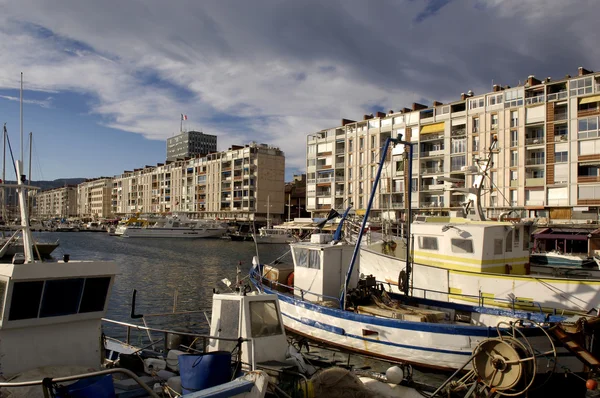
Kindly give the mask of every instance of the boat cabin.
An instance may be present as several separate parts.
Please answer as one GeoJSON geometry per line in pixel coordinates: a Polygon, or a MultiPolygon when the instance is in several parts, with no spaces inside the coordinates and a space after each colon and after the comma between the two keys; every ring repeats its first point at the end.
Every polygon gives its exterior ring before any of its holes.
{"type": "Polygon", "coordinates": [[[0,367],[4,376],[10,376],[31,369],[33,364],[38,367],[47,366],[76,365],[99,369],[103,357],[101,335],[101,320],[105,315],[114,278],[118,268],[114,262],[96,262],[62,261],[55,263],[0,264],[0,367]]]}
{"type": "MultiPolygon", "coordinates": [[[[252,341],[242,343],[242,363],[251,364],[253,370],[254,365],[268,361],[286,362],[286,354],[288,346],[278,301],[275,295],[251,293],[247,294],[229,293],[229,294],[213,294],[212,317],[210,327],[210,335],[214,337],[237,339],[239,338],[252,339],[252,341]]],[[[234,341],[228,341],[220,339],[211,339],[207,349],[211,351],[232,351],[238,343],[234,341]]]]}
{"type": "MultiPolygon", "coordinates": [[[[354,245],[340,244],[332,245],[333,234],[313,234],[310,242],[301,242],[290,244],[294,265],[294,294],[308,300],[315,301],[326,301],[339,298],[341,289],[345,282],[346,274],[350,265],[354,249],[354,245]]],[[[358,257],[348,286],[355,286],[358,281],[358,257]]]]}

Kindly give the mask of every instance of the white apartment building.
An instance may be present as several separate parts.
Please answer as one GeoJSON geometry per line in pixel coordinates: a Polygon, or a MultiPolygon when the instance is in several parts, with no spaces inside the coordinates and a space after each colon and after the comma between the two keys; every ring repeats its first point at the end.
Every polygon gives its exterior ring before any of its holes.
{"type": "Polygon", "coordinates": [[[77,186],[77,214],[82,218],[96,219],[103,218],[108,218],[112,217],[111,197],[113,184],[112,178],[106,177],[102,177],[94,179],[88,180],[82,183],[77,186]]]}
{"type": "Polygon", "coordinates": [[[45,219],[56,217],[65,218],[77,216],[77,186],[66,186],[43,191],[36,192],[35,197],[35,203],[36,203],[34,212],[38,218],[45,219]]]}
{"type": "MultiPolygon", "coordinates": [[[[342,120],[341,126],[309,134],[307,141],[307,209],[317,215],[324,215],[331,207],[342,209],[350,202],[358,210],[366,208],[383,147],[387,138],[402,134],[404,139],[414,143],[412,178],[412,206],[419,214],[445,214],[458,209],[465,200],[464,194],[451,191],[452,187],[470,186],[473,178],[464,167],[474,165],[474,158],[484,158],[494,136],[498,138],[498,150],[493,156],[493,167],[486,185],[492,188],[482,199],[490,218],[511,209],[515,217],[548,217],[552,219],[598,220],[600,204],[600,137],[598,127],[600,112],[600,75],[579,67],[578,76],[554,81],[548,78],[541,81],[530,75],[525,84],[514,88],[494,86],[493,91],[480,95],[462,94],[460,100],[446,104],[436,102],[431,106],[416,104],[399,112],[379,113],[365,116],[362,121],[342,120]],[[442,176],[452,178],[452,185],[441,180],[442,176]]],[[[406,168],[403,154],[396,154],[392,150],[387,158],[373,208],[376,215],[385,212],[400,218],[405,207],[404,191],[406,168]]]]}
{"type": "Polygon", "coordinates": [[[277,148],[262,144],[253,143],[245,146],[232,146],[229,150],[191,159],[173,161],[124,172],[113,179],[112,194],[112,211],[115,215],[124,216],[139,213],[185,212],[197,217],[210,218],[265,221],[267,216],[267,210],[272,221],[278,222],[283,214],[285,202],[284,194],[285,162],[284,153],[277,148]]]}

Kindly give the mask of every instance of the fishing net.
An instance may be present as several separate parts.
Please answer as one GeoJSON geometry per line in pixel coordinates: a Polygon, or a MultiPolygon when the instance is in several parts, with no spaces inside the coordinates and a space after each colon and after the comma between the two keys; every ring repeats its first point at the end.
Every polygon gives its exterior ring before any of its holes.
{"type": "Polygon", "coordinates": [[[315,397],[340,398],[374,398],[377,396],[367,389],[357,376],[350,371],[342,368],[335,367],[323,370],[319,372],[311,378],[315,397]]]}

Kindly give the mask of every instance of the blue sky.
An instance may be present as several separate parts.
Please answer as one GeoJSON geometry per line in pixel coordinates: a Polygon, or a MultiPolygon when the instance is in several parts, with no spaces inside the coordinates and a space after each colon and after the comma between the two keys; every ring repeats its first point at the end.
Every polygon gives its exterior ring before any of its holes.
{"type": "Polygon", "coordinates": [[[530,76],[561,78],[583,66],[591,70],[600,67],[600,51],[588,29],[596,24],[596,1],[530,0],[526,1],[500,0],[379,0],[369,1],[347,0],[253,0],[180,0],[174,3],[156,0],[59,0],[52,2],[41,0],[0,1],[0,122],[6,123],[15,152],[19,153],[19,77],[24,72],[24,132],[34,132],[33,179],[111,176],[136,168],[165,161],[165,140],[179,130],[180,114],[188,114],[187,127],[218,135],[218,150],[255,141],[280,147],[286,153],[286,179],[304,170],[306,134],[339,125],[341,118],[357,119],[376,110],[396,110],[415,102],[452,101],[467,91],[488,92],[492,83],[515,86],[530,76]]]}

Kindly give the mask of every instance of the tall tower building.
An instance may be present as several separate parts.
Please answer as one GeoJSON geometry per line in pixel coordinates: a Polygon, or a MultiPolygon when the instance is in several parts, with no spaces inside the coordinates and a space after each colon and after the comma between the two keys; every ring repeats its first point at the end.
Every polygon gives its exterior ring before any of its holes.
{"type": "Polygon", "coordinates": [[[167,155],[166,160],[171,161],[197,156],[205,156],[210,153],[217,151],[217,139],[216,135],[203,134],[203,132],[195,131],[187,131],[167,139],[167,155]]]}

